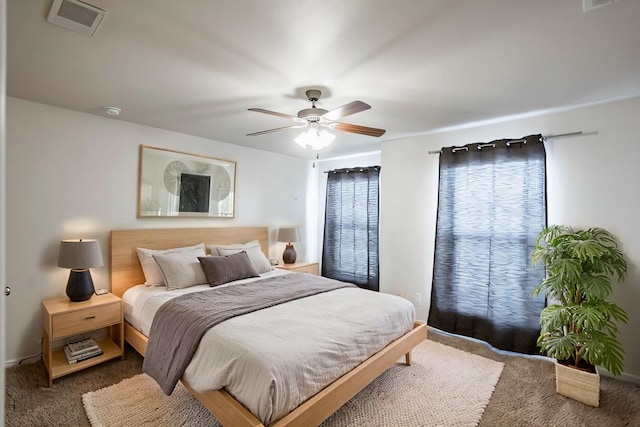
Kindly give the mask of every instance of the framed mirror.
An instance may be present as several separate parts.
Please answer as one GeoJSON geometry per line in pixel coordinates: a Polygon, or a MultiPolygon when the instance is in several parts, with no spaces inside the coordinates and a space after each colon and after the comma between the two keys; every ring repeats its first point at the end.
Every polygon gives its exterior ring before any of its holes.
{"type": "Polygon", "coordinates": [[[140,145],[138,217],[207,217],[234,218],[236,162],[228,160],[140,145]]]}

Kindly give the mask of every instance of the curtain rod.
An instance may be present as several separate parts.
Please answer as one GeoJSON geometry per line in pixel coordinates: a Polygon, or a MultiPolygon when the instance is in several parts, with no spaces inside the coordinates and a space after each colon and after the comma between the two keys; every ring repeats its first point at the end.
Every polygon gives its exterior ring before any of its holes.
{"type": "MultiPolygon", "coordinates": [[[[581,135],[584,133],[581,131],[576,131],[578,132],[573,132],[555,135],[549,135],[543,136],[543,140],[551,139],[567,137],[581,135]]],[[[441,154],[442,150],[431,150],[433,151],[428,151],[428,154],[441,154]]]]}
{"type": "Polygon", "coordinates": [[[324,173],[340,173],[345,172],[345,173],[361,171],[362,172],[366,170],[380,170],[381,166],[370,166],[368,167],[358,167],[346,168],[324,171],[324,173]]]}

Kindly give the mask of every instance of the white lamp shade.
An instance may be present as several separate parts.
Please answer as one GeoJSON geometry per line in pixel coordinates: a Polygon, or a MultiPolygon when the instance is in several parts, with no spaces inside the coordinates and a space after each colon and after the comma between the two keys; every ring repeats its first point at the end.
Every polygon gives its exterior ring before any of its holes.
{"type": "Polygon", "coordinates": [[[306,131],[301,134],[301,135],[294,139],[294,141],[304,148],[309,147],[315,151],[318,151],[331,145],[334,140],[336,136],[332,134],[325,130],[321,130],[311,127],[306,131]]]}
{"type": "Polygon", "coordinates": [[[58,263],[59,267],[74,269],[79,270],[99,267],[103,266],[103,260],[99,241],[91,239],[87,240],[79,239],[81,240],[61,240],[60,245],[58,263]]]}
{"type": "Polygon", "coordinates": [[[297,227],[290,227],[288,228],[279,228],[277,240],[280,242],[284,242],[288,243],[295,242],[300,242],[300,236],[299,231],[297,227]]]}

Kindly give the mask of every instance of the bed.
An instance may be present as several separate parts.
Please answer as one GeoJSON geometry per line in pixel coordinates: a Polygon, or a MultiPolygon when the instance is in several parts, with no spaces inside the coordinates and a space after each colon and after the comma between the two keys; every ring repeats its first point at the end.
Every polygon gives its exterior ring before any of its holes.
{"type": "MultiPolygon", "coordinates": [[[[115,230],[111,233],[110,247],[111,263],[111,289],[114,294],[121,296],[129,289],[144,282],[145,278],[139,263],[136,248],[162,249],[192,245],[202,242],[214,242],[218,244],[227,244],[259,240],[263,253],[268,246],[268,229],[264,227],[223,227],[217,228],[115,230]]],[[[279,426],[305,426],[318,425],[383,372],[404,356],[406,365],[411,364],[411,349],[426,338],[426,325],[422,322],[415,322],[408,332],[389,343],[383,348],[344,374],[270,425],[279,426]]],[[[224,389],[201,392],[183,377],[181,381],[184,385],[224,426],[264,426],[262,421],[224,389]]],[[[147,349],[147,337],[129,322],[125,324],[125,340],[143,356],[147,349]]]]}

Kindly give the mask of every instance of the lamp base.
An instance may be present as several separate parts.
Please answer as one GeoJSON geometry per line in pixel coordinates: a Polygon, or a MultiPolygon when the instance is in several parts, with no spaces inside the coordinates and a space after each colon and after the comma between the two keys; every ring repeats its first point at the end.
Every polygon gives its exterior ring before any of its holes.
{"type": "Polygon", "coordinates": [[[295,263],[297,256],[297,254],[292,244],[288,243],[290,244],[287,244],[285,249],[283,253],[283,260],[285,264],[291,264],[295,263]]]}
{"type": "Polygon", "coordinates": [[[66,288],[66,294],[72,302],[79,302],[89,300],[93,295],[95,290],[91,275],[88,268],[81,270],[71,270],[66,288]]]}

